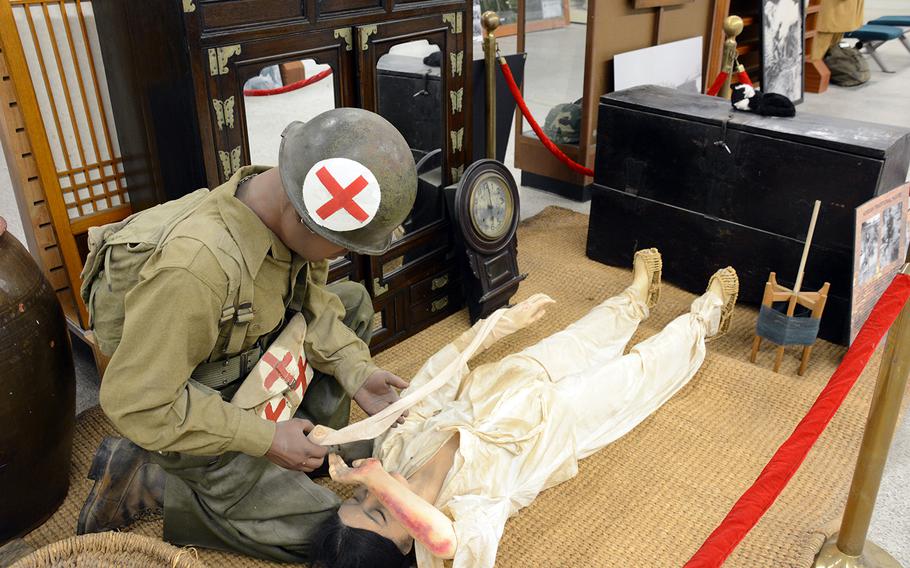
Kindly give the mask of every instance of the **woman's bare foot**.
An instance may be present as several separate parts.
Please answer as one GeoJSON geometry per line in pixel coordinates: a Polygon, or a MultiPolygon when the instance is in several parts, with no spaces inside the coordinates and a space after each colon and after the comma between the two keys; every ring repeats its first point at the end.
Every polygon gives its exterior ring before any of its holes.
{"type": "Polygon", "coordinates": [[[736,272],[733,268],[729,266],[719,270],[710,278],[706,292],[714,295],[722,300],[721,314],[717,332],[712,335],[711,338],[716,338],[724,334],[729,330],[732,320],[733,310],[737,299],[739,288],[739,281],[736,272]]]}
{"type": "Polygon", "coordinates": [[[657,248],[641,249],[635,253],[633,260],[633,281],[630,287],[645,304],[650,309],[656,305],[659,299],[662,267],[662,258],[657,248]]]}

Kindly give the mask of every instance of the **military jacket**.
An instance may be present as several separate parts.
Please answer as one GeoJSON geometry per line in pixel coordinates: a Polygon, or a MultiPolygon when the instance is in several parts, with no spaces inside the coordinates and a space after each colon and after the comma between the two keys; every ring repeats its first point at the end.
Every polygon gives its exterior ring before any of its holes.
{"type": "Polygon", "coordinates": [[[346,311],[339,298],[326,289],[328,261],[307,262],[291,252],[255,213],[234,196],[241,178],[268,168],[253,166],[241,168],[229,181],[213,190],[191,217],[178,224],[158,253],[154,254],[141,270],[139,282],[125,297],[125,318],[122,338],[108,365],[101,387],[101,406],[121,433],[146,449],[215,456],[232,450],[255,456],[263,455],[271,445],[276,425],[223,400],[218,392],[189,380],[193,371],[200,363],[226,360],[282,328],[287,308],[300,311],[307,321],[308,331],[304,346],[308,361],[315,369],[334,376],[351,396],[375,369],[367,346],[342,322],[346,311]],[[238,251],[253,282],[252,317],[239,350],[228,345],[234,320],[221,321],[230,283],[219,256],[238,251]]]}

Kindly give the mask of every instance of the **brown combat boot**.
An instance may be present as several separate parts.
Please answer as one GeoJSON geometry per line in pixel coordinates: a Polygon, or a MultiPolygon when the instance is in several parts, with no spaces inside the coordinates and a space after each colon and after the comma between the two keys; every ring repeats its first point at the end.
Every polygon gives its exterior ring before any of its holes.
{"type": "Polygon", "coordinates": [[[106,437],[97,450],[88,475],[95,483],[80,513],[77,528],[77,534],[95,533],[123,528],[150,514],[161,514],[163,510],[165,472],[159,465],[150,462],[148,452],[124,438],[106,437]]]}

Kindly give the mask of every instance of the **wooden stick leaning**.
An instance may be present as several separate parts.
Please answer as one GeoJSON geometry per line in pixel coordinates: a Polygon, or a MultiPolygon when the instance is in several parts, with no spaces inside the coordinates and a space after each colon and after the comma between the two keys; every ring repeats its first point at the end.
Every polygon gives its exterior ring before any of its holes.
{"type": "MultiPolygon", "coordinates": [[[[788,305],[786,315],[791,318],[794,314],[801,289],[806,264],[815,229],[820,206],[820,201],[816,199],[814,206],[812,215],[795,283],[788,305]]],[[[779,370],[784,353],[784,346],[780,345],[777,350],[774,368],[775,373],[779,370]]]]}
{"type": "Polygon", "coordinates": [[[392,426],[403,412],[446,384],[458,370],[468,362],[483,342],[492,332],[506,310],[498,310],[485,320],[478,332],[465,350],[433,379],[373,416],[337,430],[321,425],[315,427],[308,435],[309,440],[320,445],[337,445],[374,438],[382,434],[392,426]]]}

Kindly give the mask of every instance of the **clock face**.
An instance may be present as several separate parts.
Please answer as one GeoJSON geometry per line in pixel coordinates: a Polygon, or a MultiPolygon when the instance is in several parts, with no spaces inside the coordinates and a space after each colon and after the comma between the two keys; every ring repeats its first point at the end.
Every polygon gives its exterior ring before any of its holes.
{"type": "Polygon", "coordinates": [[[510,228],[515,211],[511,192],[506,181],[494,172],[489,172],[480,176],[474,183],[470,193],[469,202],[469,208],[472,225],[483,238],[491,241],[503,236],[510,228]]]}

